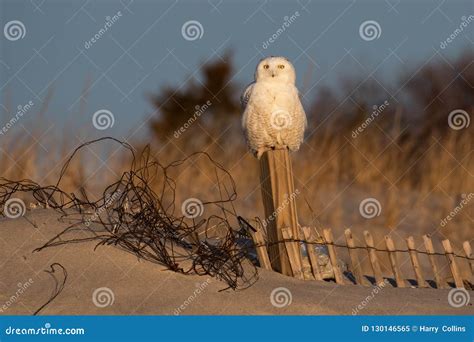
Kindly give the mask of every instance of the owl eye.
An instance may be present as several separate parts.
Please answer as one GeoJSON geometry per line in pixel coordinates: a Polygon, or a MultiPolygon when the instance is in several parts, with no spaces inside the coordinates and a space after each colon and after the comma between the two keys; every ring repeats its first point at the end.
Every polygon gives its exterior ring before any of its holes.
{"type": "Polygon", "coordinates": [[[279,70],[280,69],[284,69],[285,66],[283,65],[278,65],[279,70]]]}
{"type": "Polygon", "coordinates": [[[268,69],[269,67],[268,63],[267,65],[266,63],[263,67],[264,69],[268,69]]]}

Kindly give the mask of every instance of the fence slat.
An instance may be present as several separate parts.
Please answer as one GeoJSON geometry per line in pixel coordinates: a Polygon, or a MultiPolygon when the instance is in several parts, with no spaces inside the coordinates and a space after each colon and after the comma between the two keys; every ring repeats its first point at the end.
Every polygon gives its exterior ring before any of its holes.
{"type": "Polygon", "coordinates": [[[300,227],[299,231],[298,229],[299,235],[299,240],[303,242],[297,242],[297,247],[300,254],[300,259],[301,257],[303,275],[305,280],[313,280],[315,279],[313,275],[311,264],[308,253],[308,247],[309,247],[305,240],[306,240],[303,233],[303,229],[300,227]],[[303,254],[303,244],[307,251],[306,256],[304,255],[303,254]]]}
{"type": "Polygon", "coordinates": [[[378,285],[384,282],[379,261],[376,253],[375,248],[374,240],[372,236],[369,231],[368,232],[367,230],[363,232],[369,256],[369,258],[374,275],[375,280],[377,285],[378,285]]]}
{"type": "Polygon", "coordinates": [[[473,256],[472,249],[469,241],[464,241],[463,246],[464,251],[467,258],[471,260],[467,260],[470,266],[471,272],[471,278],[474,274],[474,261],[472,260],[473,256]]]}
{"type": "Polygon", "coordinates": [[[442,244],[446,254],[446,257],[448,261],[450,268],[452,274],[454,279],[455,285],[458,288],[464,288],[463,282],[458,269],[455,259],[450,241],[447,239],[442,241],[442,244]]]}
{"type": "Polygon", "coordinates": [[[306,244],[307,251],[311,265],[313,274],[316,280],[322,280],[322,275],[318,262],[318,258],[314,249],[314,245],[310,243],[315,242],[313,237],[311,233],[311,229],[308,227],[303,227],[302,229],[305,240],[309,243],[306,244]]]}
{"type": "Polygon", "coordinates": [[[406,238],[406,242],[408,247],[410,258],[414,271],[418,285],[418,287],[428,287],[423,276],[421,269],[420,263],[419,261],[414,239],[412,236],[408,236],[410,237],[406,238]]]}
{"type": "Polygon", "coordinates": [[[323,229],[323,234],[325,239],[328,244],[327,246],[331,263],[334,271],[335,279],[337,284],[344,284],[344,279],[341,270],[339,266],[336,250],[333,244],[333,235],[331,229],[327,228],[329,229],[323,229]]]}
{"type": "Polygon", "coordinates": [[[346,229],[344,233],[345,235],[346,241],[348,248],[348,252],[350,257],[351,263],[351,269],[353,270],[357,284],[364,285],[364,277],[362,273],[357,252],[355,249],[355,245],[352,233],[350,229],[346,229]]]}
{"type": "Polygon", "coordinates": [[[430,262],[433,272],[437,288],[443,288],[445,287],[444,282],[441,275],[439,271],[439,268],[436,261],[434,253],[435,253],[434,247],[430,235],[423,235],[423,238],[426,251],[427,251],[430,262]]]}
{"type": "Polygon", "coordinates": [[[254,242],[257,247],[256,248],[257,255],[260,263],[260,266],[265,269],[271,270],[272,269],[271,264],[265,243],[262,232],[259,230],[255,231],[257,232],[251,231],[251,234],[254,242]]]}
{"type": "Polygon", "coordinates": [[[291,229],[287,227],[281,229],[283,238],[285,241],[284,243],[291,268],[292,273],[293,277],[300,279],[304,279],[302,268],[300,261],[300,257],[299,250],[295,248],[296,242],[292,241],[293,237],[291,229]]]}
{"type": "Polygon", "coordinates": [[[394,242],[390,236],[385,236],[385,240],[386,244],[392,269],[397,286],[398,287],[402,288],[406,287],[406,284],[398,264],[395,245],[394,242]]]}

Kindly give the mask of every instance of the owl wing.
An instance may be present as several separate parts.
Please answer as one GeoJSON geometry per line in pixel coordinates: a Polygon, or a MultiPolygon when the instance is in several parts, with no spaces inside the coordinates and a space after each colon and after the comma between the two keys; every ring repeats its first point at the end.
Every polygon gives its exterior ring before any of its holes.
{"type": "Polygon", "coordinates": [[[304,119],[304,128],[305,130],[308,126],[307,118],[302,104],[301,101],[302,97],[298,90],[298,102],[296,108],[296,114],[303,117],[304,119]]]}
{"type": "Polygon", "coordinates": [[[241,96],[241,106],[243,111],[242,122],[242,127],[244,130],[245,134],[247,134],[246,130],[247,128],[247,122],[248,118],[247,105],[250,99],[255,82],[249,84],[244,91],[241,96]]]}
{"type": "Polygon", "coordinates": [[[242,94],[240,99],[241,101],[242,110],[245,110],[251,96],[253,87],[254,87],[255,82],[252,82],[252,83],[248,85],[242,94]]]}

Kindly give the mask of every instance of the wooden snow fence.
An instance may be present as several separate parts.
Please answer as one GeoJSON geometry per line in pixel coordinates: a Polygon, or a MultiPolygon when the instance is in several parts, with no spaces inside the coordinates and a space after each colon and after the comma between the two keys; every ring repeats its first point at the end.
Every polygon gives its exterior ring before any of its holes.
{"type": "Polygon", "coordinates": [[[463,254],[455,254],[450,239],[441,240],[442,251],[436,251],[431,236],[427,235],[417,238],[410,236],[398,247],[390,235],[384,236],[384,241],[376,241],[369,230],[363,231],[363,243],[356,244],[353,233],[349,228],[344,231],[344,243],[335,243],[333,231],[329,228],[323,229],[321,234],[314,228],[299,226],[295,198],[299,191],[295,190],[291,160],[287,149],[276,149],[264,153],[260,161],[261,190],[266,219],[256,232],[252,232],[258,258],[261,267],[300,279],[311,280],[328,279],[319,261],[321,257],[321,249],[314,248],[319,245],[325,252],[325,257],[329,259],[332,277],[337,284],[377,285],[388,280],[396,287],[406,287],[410,286],[442,288],[453,286],[459,288],[468,287],[472,289],[474,268],[474,259],[470,242],[466,240],[462,246],[463,254]],[[410,260],[409,265],[413,271],[416,282],[410,281],[403,272],[399,259],[404,256],[404,260],[410,260]],[[438,264],[439,256],[446,258],[450,276],[443,278],[442,269],[438,264]],[[339,252],[347,250],[349,263],[347,271],[341,268],[339,252]],[[462,276],[459,265],[461,261],[469,263],[468,272],[462,276]],[[389,266],[382,272],[381,257],[388,258],[389,266]],[[362,263],[368,261],[371,272],[364,274],[362,263]],[[428,260],[429,264],[422,267],[422,260],[428,260]],[[431,270],[430,274],[423,274],[427,268],[431,270]],[[417,248],[417,244],[423,245],[423,249],[417,248]],[[420,255],[426,256],[421,259],[420,255]]]}

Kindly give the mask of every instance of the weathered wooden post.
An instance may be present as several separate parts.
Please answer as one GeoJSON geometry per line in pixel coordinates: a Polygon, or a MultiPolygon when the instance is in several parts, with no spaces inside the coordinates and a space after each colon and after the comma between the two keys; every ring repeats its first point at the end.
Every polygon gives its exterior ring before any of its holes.
{"type": "MultiPolygon", "coordinates": [[[[289,229],[293,238],[298,239],[299,235],[297,214],[295,198],[299,192],[295,192],[292,166],[288,148],[281,149],[269,150],[263,154],[260,160],[261,180],[261,189],[265,215],[265,221],[267,228],[268,247],[270,260],[273,270],[289,276],[293,276],[292,269],[286,251],[282,230],[286,227],[289,229]]],[[[297,253],[297,257],[296,262],[299,270],[302,264],[300,253],[297,253]]]]}
{"type": "Polygon", "coordinates": [[[373,238],[369,231],[368,232],[367,230],[363,232],[369,256],[369,261],[370,261],[374,276],[376,284],[377,285],[383,284],[384,280],[379,261],[377,255],[375,247],[374,239],[373,238]]]}
{"type": "Polygon", "coordinates": [[[427,251],[430,262],[433,272],[437,288],[444,288],[444,282],[440,273],[439,268],[435,259],[435,252],[432,240],[430,235],[426,234],[427,235],[423,235],[423,238],[425,246],[426,251],[427,251]]]}
{"type": "Polygon", "coordinates": [[[386,244],[392,269],[397,286],[398,287],[402,288],[406,287],[406,284],[402,275],[397,259],[395,243],[394,242],[390,236],[385,236],[385,240],[386,244]]]}
{"type": "Polygon", "coordinates": [[[450,242],[447,238],[446,240],[442,240],[442,244],[445,251],[445,254],[450,267],[451,272],[453,277],[456,288],[464,288],[464,286],[462,278],[459,272],[458,266],[457,266],[453,250],[450,242]]]}
{"type": "Polygon", "coordinates": [[[414,271],[418,285],[418,287],[428,287],[424,278],[419,260],[414,238],[410,236],[406,238],[406,241],[409,253],[410,258],[414,271]]]}

